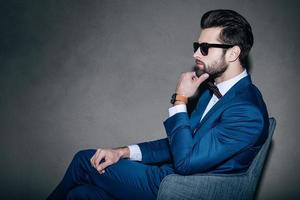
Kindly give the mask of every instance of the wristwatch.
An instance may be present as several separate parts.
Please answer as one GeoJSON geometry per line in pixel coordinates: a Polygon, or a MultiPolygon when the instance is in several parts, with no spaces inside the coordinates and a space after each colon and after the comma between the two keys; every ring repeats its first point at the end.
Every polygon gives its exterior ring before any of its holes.
{"type": "Polygon", "coordinates": [[[183,103],[187,104],[188,100],[189,99],[185,96],[176,94],[177,93],[174,93],[171,98],[170,103],[173,104],[177,101],[183,102],[183,103]]]}

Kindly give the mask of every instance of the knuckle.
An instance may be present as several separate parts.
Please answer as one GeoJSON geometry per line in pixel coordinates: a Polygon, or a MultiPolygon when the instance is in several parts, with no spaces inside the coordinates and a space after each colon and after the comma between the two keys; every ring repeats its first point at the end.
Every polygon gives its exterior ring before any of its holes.
{"type": "Polygon", "coordinates": [[[115,163],[115,160],[113,159],[112,158],[109,162],[109,164],[111,164],[115,163]]]}
{"type": "Polygon", "coordinates": [[[100,148],[99,147],[98,152],[106,151],[104,149],[100,148]]]}

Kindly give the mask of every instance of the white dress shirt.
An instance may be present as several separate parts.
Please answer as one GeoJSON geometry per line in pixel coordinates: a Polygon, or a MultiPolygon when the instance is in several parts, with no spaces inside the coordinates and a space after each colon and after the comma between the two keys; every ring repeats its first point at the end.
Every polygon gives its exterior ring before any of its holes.
{"type": "MultiPolygon", "coordinates": [[[[243,72],[236,76],[226,81],[224,81],[216,85],[223,97],[227,92],[228,92],[230,88],[234,86],[237,82],[248,75],[247,71],[245,69],[243,72]]],[[[138,145],[134,144],[134,145],[128,145],[130,153],[129,159],[132,160],[141,161],[142,159],[142,154],[140,149],[138,145]]],[[[170,108],[169,109],[169,117],[181,112],[187,112],[186,104],[182,104],[174,106],[170,108]]],[[[214,93],[208,104],[200,120],[200,122],[203,118],[208,112],[219,100],[215,95],[214,93]]]]}

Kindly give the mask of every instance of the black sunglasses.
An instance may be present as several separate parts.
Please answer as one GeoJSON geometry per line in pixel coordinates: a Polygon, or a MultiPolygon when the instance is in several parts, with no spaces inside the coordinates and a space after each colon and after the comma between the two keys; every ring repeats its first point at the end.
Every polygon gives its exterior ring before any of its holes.
{"type": "Polygon", "coordinates": [[[202,43],[194,42],[193,44],[194,52],[196,52],[200,47],[200,50],[203,56],[209,55],[208,54],[208,52],[209,48],[213,47],[216,48],[222,48],[227,49],[232,47],[235,45],[224,44],[220,44],[206,43],[202,43]]]}

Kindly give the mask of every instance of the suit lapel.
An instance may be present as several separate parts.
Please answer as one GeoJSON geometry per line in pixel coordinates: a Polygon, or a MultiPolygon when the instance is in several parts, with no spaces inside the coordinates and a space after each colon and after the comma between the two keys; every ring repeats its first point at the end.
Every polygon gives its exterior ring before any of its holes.
{"type": "MultiPolygon", "coordinates": [[[[194,133],[208,120],[213,113],[221,107],[223,106],[238,94],[239,91],[243,92],[242,91],[243,89],[250,84],[251,84],[251,79],[249,75],[243,78],[237,83],[221,98],[207,113],[195,129],[194,133]]],[[[201,114],[203,114],[204,110],[205,109],[207,104],[206,104],[201,114]]]]}
{"type": "Polygon", "coordinates": [[[211,92],[207,89],[208,90],[205,90],[199,99],[196,107],[194,111],[191,116],[191,125],[192,129],[196,127],[198,125],[202,115],[208,103],[212,96],[211,92]]]}

